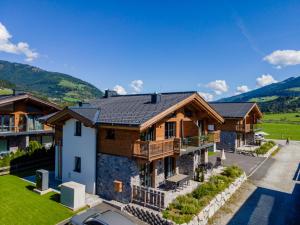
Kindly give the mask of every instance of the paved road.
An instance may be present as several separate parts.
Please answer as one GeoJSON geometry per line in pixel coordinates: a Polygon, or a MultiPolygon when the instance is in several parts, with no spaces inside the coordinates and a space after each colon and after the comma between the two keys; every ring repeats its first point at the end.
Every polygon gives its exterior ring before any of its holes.
{"type": "MultiPolygon", "coordinates": [[[[248,175],[258,166],[262,163],[261,162],[265,160],[265,158],[260,157],[246,156],[244,155],[226,152],[225,154],[226,158],[223,162],[224,165],[236,165],[242,168],[246,173],[248,175]]],[[[220,156],[221,153],[217,153],[216,155],[212,156],[209,157],[209,161],[213,163],[213,165],[216,161],[216,157],[219,156],[220,156]]]]}
{"type": "MultiPolygon", "coordinates": [[[[290,225],[300,224],[300,146],[300,142],[291,142],[289,146],[284,146],[276,155],[276,156],[267,160],[250,178],[257,187],[256,189],[233,217],[228,224],[231,225],[247,225],[290,225]]],[[[280,144],[284,144],[283,142],[279,142],[280,144]]]]}

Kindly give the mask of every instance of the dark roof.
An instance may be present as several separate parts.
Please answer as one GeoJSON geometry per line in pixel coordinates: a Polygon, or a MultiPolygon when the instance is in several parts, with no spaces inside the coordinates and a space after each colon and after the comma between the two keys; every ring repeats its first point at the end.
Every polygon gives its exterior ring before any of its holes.
{"type": "Polygon", "coordinates": [[[12,102],[26,99],[30,99],[31,100],[39,103],[57,109],[55,110],[60,110],[61,108],[57,105],[48,101],[46,101],[44,100],[31,95],[32,94],[26,93],[20,93],[18,94],[4,95],[0,95],[0,105],[5,104],[12,102]]]}
{"type": "Polygon", "coordinates": [[[250,102],[243,102],[233,103],[216,102],[212,103],[209,103],[220,115],[226,118],[244,118],[251,109],[256,103],[250,102]]]}
{"type": "Polygon", "coordinates": [[[71,107],[69,109],[86,118],[87,118],[95,123],[109,124],[130,125],[137,126],[142,124],[150,119],[155,116],[197,92],[174,92],[172,93],[161,93],[161,100],[157,103],[151,103],[151,94],[125,95],[121,95],[98,99],[93,101],[88,105],[84,104],[83,106],[71,107]]]}

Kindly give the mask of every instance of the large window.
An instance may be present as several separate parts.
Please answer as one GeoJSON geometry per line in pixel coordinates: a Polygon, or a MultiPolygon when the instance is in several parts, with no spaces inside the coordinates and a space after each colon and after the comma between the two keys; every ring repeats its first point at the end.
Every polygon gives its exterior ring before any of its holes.
{"type": "Polygon", "coordinates": [[[28,115],[28,129],[29,131],[36,130],[43,130],[43,124],[41,124],[38,120],[38,118],[41,116],[39,115],[28,115]]]}
{"type": "Polygon", "coordinates": [[[176,122],[166,122],[165,125],[165,139],[171,138],[176,136],[176,122]]]}
{"type": "Polygon", "coordinates": [[[81,136],[82,127],[82,123],[80,121],[76,121],[75,124],[75,131],[74,135],[77,136],[81,136]]]}
{"type": "Polygon", "coordinates": [[[8,146],[8,141],[3,139],[1,139],[0,142],[0,153],[3,152],[5,152],[9,150],[8,148],[9,144],[8,146]]]}
{"type": "Polygon", "coordinates": [[[75,158],[74,165],[74,172],[78,172],[79,174],[81,171],[81,158],[76,156],[75,158]]]}
{"type": "Polygon", "coordinates": [[[5,132],[14,131],[14,115],[0,115],[0,132],[5,132]]]}
{"type": "Polygon", "coordinates": [[[154,127],[152,127],[146,130],[146,131],[142,133],[140,139],[143,141],[152,141],[156,138],[153,137],[155,136],[154,127]]]}

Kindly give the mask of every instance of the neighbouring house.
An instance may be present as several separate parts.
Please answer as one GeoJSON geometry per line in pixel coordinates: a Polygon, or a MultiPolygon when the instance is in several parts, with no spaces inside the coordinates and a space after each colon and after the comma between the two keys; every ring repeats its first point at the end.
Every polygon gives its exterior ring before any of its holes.
{"type": "Polygon", "coordinates": [[[50,127],[39,122],[38,118],[45,115],[59,111],[60,109],[57,105],[33,96],[29,94],[25,93],[19,93],[19,94],[14,91],[14,94],[10,95],[4,95],[0,96],[0,151],[1,155],[17,150],[19,148],[24,149],[28,146],[30,141],[34,140],[39,142],[46,147],[50,147],[53,143],[54,137],[54,130],[50,127]]]}
{"type": "Polygon", "coordinates": [[[217,145],[217,149],[223,149],[231,151],[235,151],[237,147],[238,148],[245,145],[253,145],[255,141],[255,130],[257,129],[256,125],[261,118],[262,118],[262,114],[257,104],[250,102],[227,103],[221,102],[215,102],[210,104],[225,120],[224,124],[219,124],[216,128],[221,130],[220,141],[217,145]]]}
{"type": "Polygon", "coordinates": [[[103,98],[91,102],[87,104],[81,103],[77,106],[67,108],[49,117],[44,118],[44,122],[55,126],[56,134],[56,176],[64,182],[73,181],[85,184],[87,193],[97,194],[104,198],[127,203],[132,200],[133,188],[145,187],[158,188],[163,185],[167,179],[175,175],[184,174],[192,179],[199,164],[207,163],[208,157],[208,149],[213,147],[219,139],[219,131],[214,129],[219,124],[223,123],[223,118],[196,92],[157,93],[153,94],[118,95],[113,91],[107,90],[103,98]]]}

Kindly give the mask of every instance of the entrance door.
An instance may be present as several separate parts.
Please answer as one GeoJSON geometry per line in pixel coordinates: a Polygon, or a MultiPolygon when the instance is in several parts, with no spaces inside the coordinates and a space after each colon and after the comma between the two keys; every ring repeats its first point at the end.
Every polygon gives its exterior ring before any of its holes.
{"type": "Polygon", "coordinates": [[[174,175],[175,173],[174,169],[175,165],[175,161],[173,157],[166,157],[164,160],[165,176],[165,178],[168,178],[174,175]]]}

